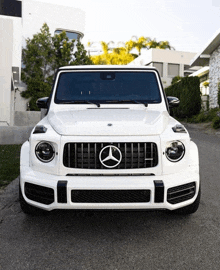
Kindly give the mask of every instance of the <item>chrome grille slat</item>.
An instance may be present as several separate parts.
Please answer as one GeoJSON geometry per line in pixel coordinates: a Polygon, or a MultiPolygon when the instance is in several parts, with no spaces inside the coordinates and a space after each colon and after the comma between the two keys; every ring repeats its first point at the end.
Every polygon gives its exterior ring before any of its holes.
{"type": "Polygon", "coordinates": [[[65,144],[64,149],[63,158],[63,162],[64,166],[70,168],[93,169],[109,169],[102,165],[99,159],[99,154],[101,149],[109,145],[113,145],[120,149],[122,155],[122,159],[119,165],[113,169],[131,169],[146,168],[155,167],[158,163],[158,158],[157,145],[151,142],[143,143],[145,142],[125,143],[121,142],[113,143],[99,143],[89,142],[91,143],[84,142],[82,143],[70,142],[65,144]]]}
{"type": "Polygon", "coordinates": [[[90,168],[90,143],[88,143],[88,168],[90,168]]]}
{"type": "Polygon", "coordinates": [[[131,144],[131,168],[133,168],[133,144],[131,144]]]}
{"type": "Polygon", "coordinates": [[[68,146],[68,167],[70,167],[70,158],[71,160],[70,153],[71,153],[70,150],[70,143],[68,146]]]}
{"type": "Polygon", "coordinates": [[[81,168],[83,168],[83,143],[81,143],[81,168]]]}
{"type": "Polygon", "coordinates": [[[140,143],[138,143],[138,169],[140,166],[140,143]]]}
{"type": "Polygon", "coordinates": [[[77,144],[76,143],[74,144],[75,148],[74,158],[75,168],[77,167],[77,144]]]}
{"type": "Polygon", "coordinates": [[[125,170],[127,167],[127,144],[126,142],[124,148],[125,146],[125,170]]]}
{"type": "Polygon", "coordinates": [[[97,146],[95,142],[94,147],[95,161],[95,169],[97,166],[97,162],[96,164],[97,156],[97,146]]]}

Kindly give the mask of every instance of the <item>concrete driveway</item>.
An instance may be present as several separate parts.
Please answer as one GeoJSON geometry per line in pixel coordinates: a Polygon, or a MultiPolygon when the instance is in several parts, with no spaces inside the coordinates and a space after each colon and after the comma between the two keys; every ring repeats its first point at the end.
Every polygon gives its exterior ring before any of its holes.
{"type": "Polygon", "coordinates": [[[27,216],[21,212],[18,200],[18,178],[0,194],[0,269],[8,270],[23,269],[33,270],[44,269],[73,269],[79,270],[100,269],[117,270],[132,269],[155,270],[163,269],[197,270],[220,270],[220,164],[220,137],[210,134],[206,134],[200,129],[188,127],[192,139],[198,144],[200,156],[200,166],[202,185],[202,194],[201,205],[196,213],[188,217],[171,215],[165,212],[154,211],[150,212],[82,212],[76,213],[72,211],[56,211],[46,216],[34,217],[27,216]]]}

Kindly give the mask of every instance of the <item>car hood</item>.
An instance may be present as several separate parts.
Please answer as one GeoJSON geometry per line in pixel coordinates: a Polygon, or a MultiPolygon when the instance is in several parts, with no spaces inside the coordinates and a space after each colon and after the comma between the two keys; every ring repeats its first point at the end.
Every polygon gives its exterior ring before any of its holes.
{"type": "Polygon", "coordinates": [[[98,108],[96,109],[90,109],[49,112],[48,116],[48,121],[55,131],[61,135],[72,136],[70,135],[104,136],[119,136],[124,135],[131,136],[154,135],[158,135],[162,133],[166,127],[169,121],[169,114],[165,111],[163,112],[152,110],[148,108],[142,109],[112,108],[98,108]]]}

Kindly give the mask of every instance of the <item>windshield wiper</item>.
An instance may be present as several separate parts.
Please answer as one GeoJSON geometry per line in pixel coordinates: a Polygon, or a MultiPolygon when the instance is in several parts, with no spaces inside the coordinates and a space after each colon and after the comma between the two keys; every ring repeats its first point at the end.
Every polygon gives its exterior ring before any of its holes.
{"type": "Polygon", "coordinates": [[[145,102],[141,102],[134,100],[110,100],[106,102],[119,103],[125,103],[132,102],[138,104],[143,104],[146,108],[148,105],[149,104],[145,102]]]}
{"type": "Polygon", "coordinates": [[[146,108],[148,105],[148,103],[144,102],[140,102],[135,100],[132,101],[138,104],[143,104],[146,108]]]}
{"type": "Polygon", "coordinates": [[[98,107],[100,107],[100,104],[98,103],[92,102],[85,100],[75,100],[73,101],[64,101],[60,103],[63,104],[83,104],[84,103],[96,105],[98,107]]]}

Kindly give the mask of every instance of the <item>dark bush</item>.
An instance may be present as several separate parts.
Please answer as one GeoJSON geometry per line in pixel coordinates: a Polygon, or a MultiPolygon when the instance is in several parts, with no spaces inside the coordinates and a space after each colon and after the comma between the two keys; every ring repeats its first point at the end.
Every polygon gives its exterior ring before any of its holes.
{"type": "Polygon", "coordinates": [[[212,126],[215,130],[216,129],[220,128],[220,117],[217,116],[213,118],[212,122],[212,126]]]}
{"type": "Polygon", "coordinates": [[[218,87],[218,104],[220,108],[220,84],[218,87]]]}
{"type": "Polygon", "coordinates": [[[172,96],[176,97],[180,99],[180,103],[179,107],[175,108],[172,109],[172,115],[179,118],[188,118],[199,113],[201,109],[201,97],[200,86],[200,82],[198,77],[184,77],[178,82],[166,88],[165,91],[167,96],[172,96]]]}

